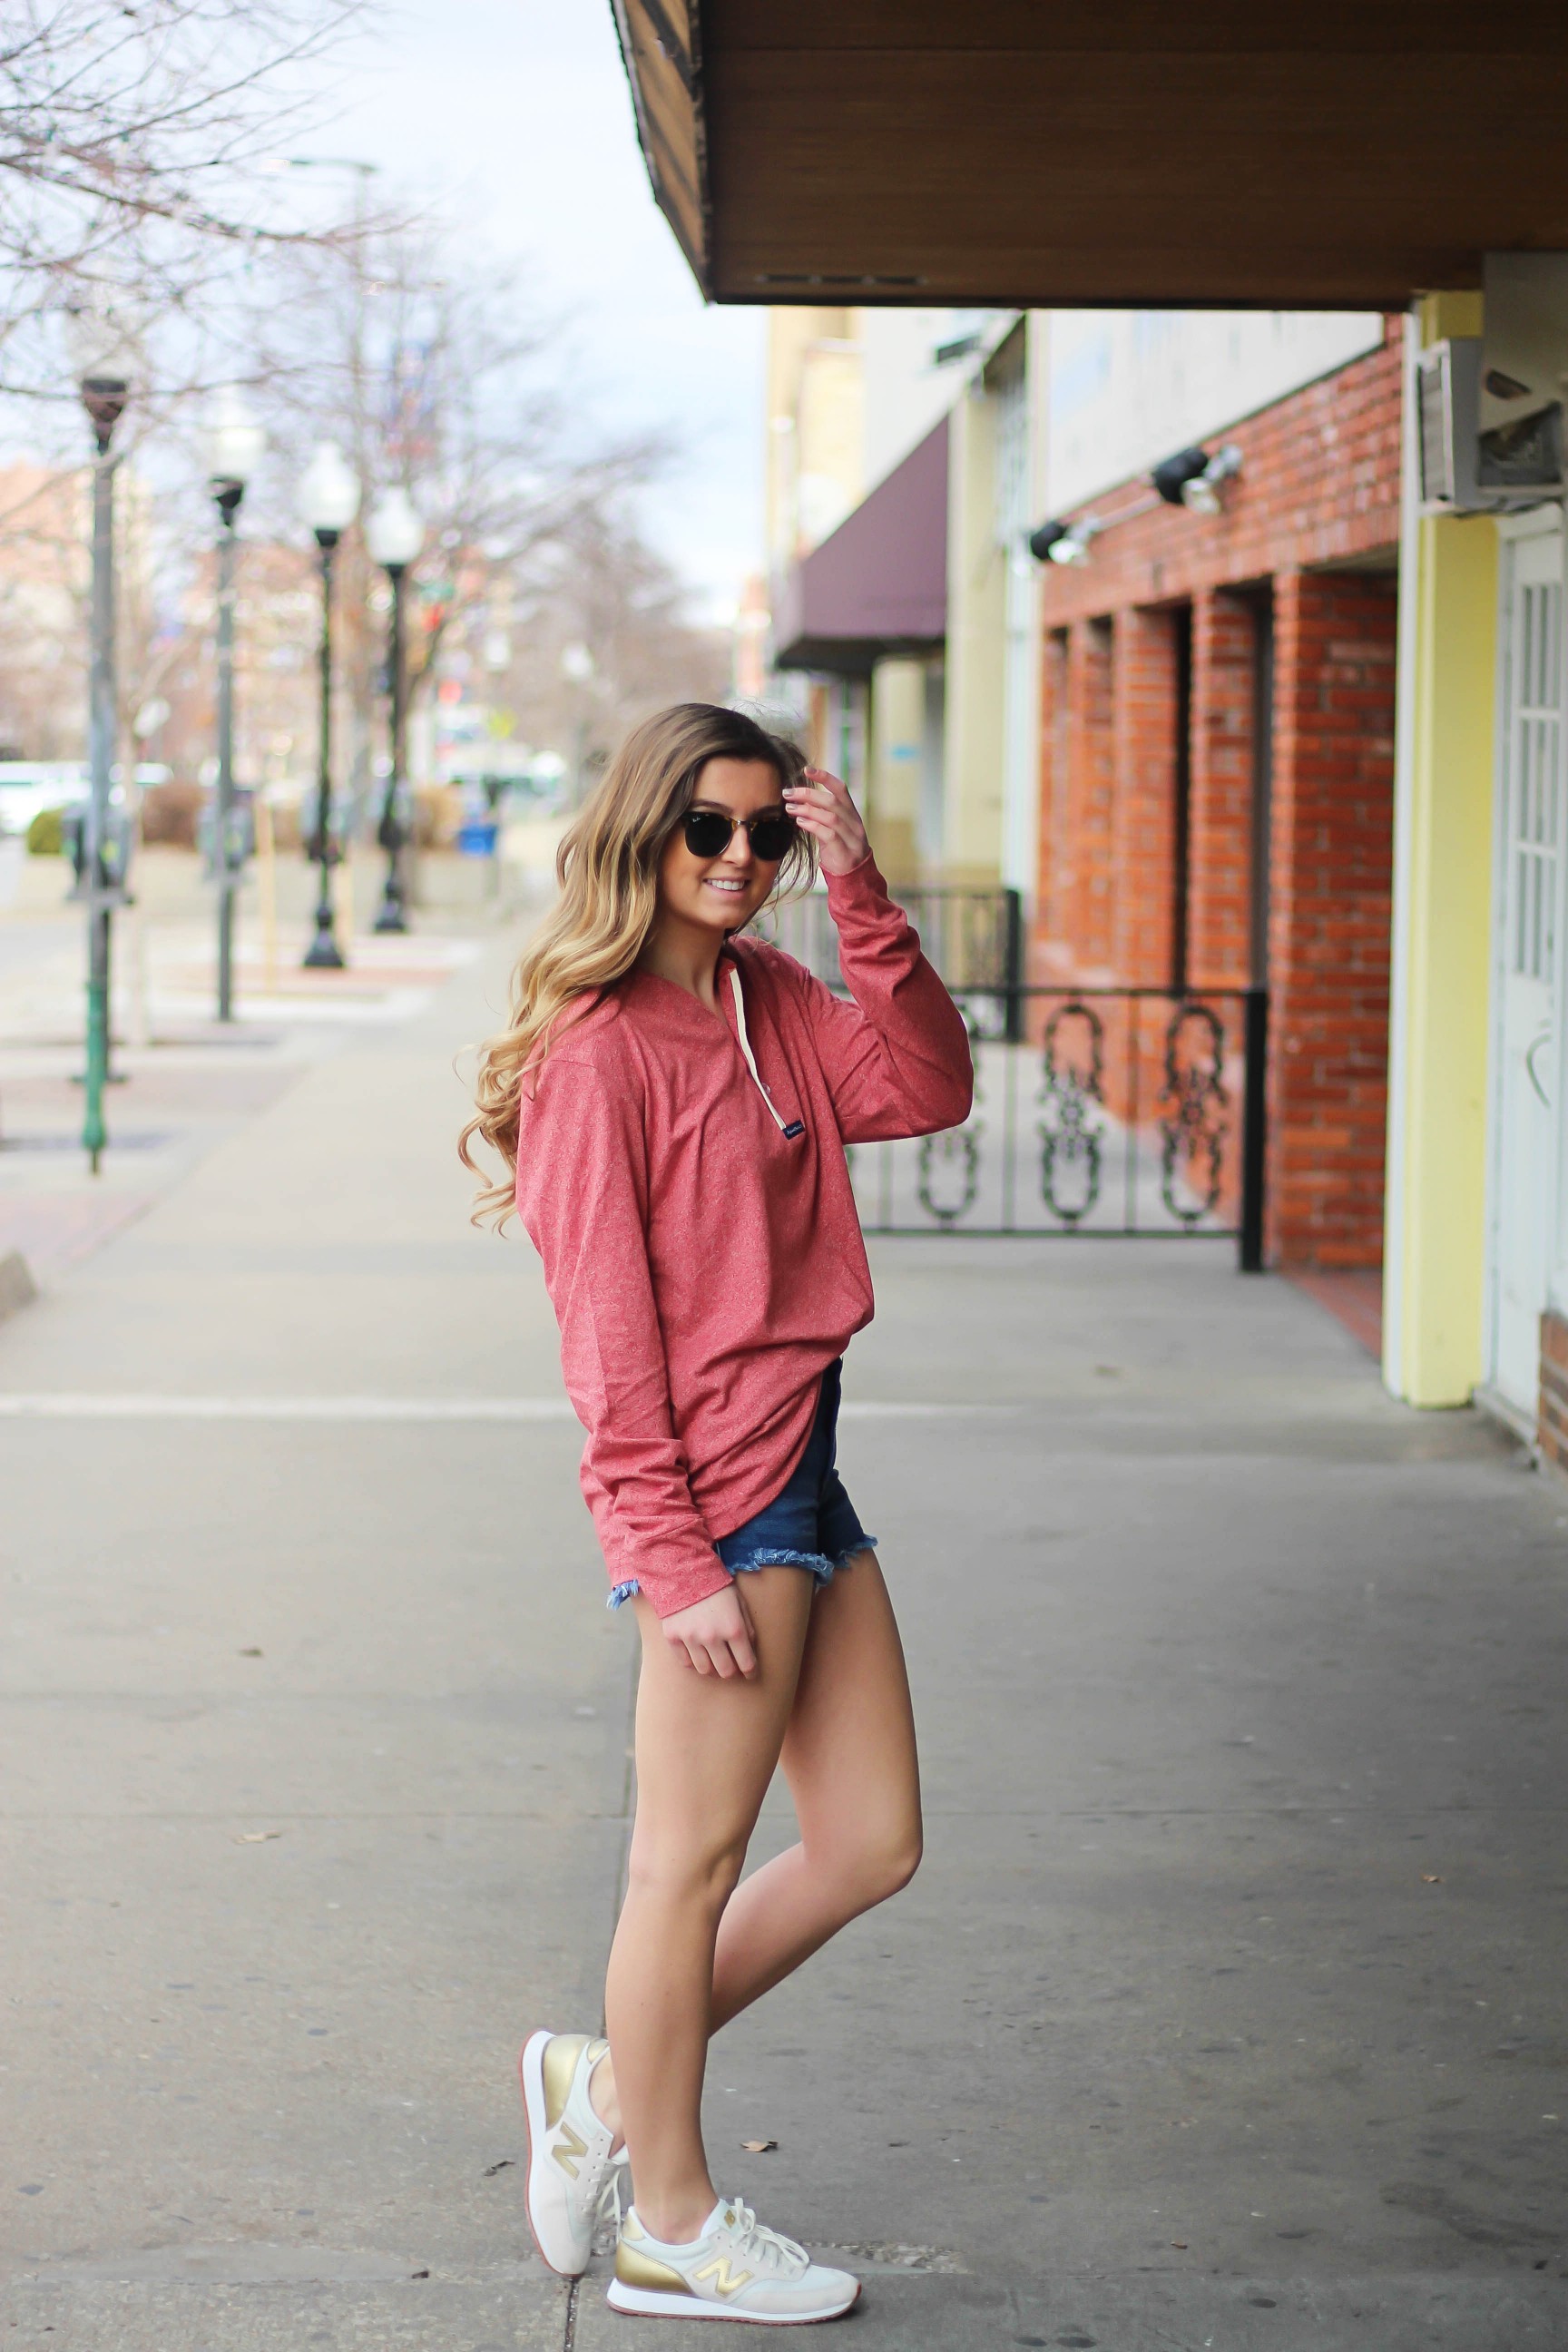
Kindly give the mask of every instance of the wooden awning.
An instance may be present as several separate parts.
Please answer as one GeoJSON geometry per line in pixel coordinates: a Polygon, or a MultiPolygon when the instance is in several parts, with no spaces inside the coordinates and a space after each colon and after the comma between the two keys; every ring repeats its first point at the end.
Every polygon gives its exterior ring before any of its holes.
{"type": "Polygon", "coordinates": [[[705,294],[719,301],[1064,306],[1399,307],[1419,289],[1478,286],[1487,249],[1567,249],[1568,9],[1561,0],[614,0],[653,187],[705,294]]]}

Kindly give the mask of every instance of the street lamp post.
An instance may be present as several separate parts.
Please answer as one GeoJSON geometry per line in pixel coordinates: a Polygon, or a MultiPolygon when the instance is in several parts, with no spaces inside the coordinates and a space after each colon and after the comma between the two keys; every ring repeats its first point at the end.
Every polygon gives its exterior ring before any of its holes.
{"type": "Polygon", "coordinates": [[[561,674],[568,685],[577,689],[578,713],[575,733],[574,805],[580,806],[585,795],[588,725],[587,695],[596,674],[596,666],[590,647],[580,642],[570,642],[563,647],[560,657],[561,674]]]}
{"type": "Polygon", "coordinates": [[[214,830],[214,856],[218,883],[217,1019],[226,1023],[233,1020],[233,936],[235,896],[244,846],[235,839],[233,754],[234,743],[234,622],[237,517],[247,480],[262,455],[266,439],[237,393],[230,392],[221,401],[209,440],[209,486],[220,517],[216,581],[217,774],[214,830]]]}
{"type": "Polygon", "coordinates": [[[396,484],[382,493],[369,517],[366,534],[369,552],[388,574],[392,597],[388,656],[391,763],[377,837],[388,858],[382,904],[373,926],[377,933],[404,933],[407,929],[402,854],[408,841],[406,762],[406,675],[405,585],[406,570],[417,558],[424,541],[424,525],[405,488],[396,484]]]}
{"type": "Polygon", "coordinates": [[[79,394],[94,435],[92,569],[89,633],[89,722],[90,789],[83,863],[88,918],[87,1024],[83,1144],[96,1175],[107,1140],[102,1097],[109,1075],[111,916],[114,906],[124,903],[124,845],[114,825],[111,801],[116,728],[113,546],[113,433],[130,398],[136,355],[129,332],[106,313],[73,313],[69,324],[79,394]]]}
{"type": "Polygon", "coordinates": [[[319,771],[316,822],[307,845],[307,854],[320,867],[314,937],[303,961],[306,968],[343,969],[344,960],[334,933],[331,871],[339,855],[331,829],[331,587],[333,553],[342,536],[358,511],[360,494],[359,483],[333,441],[320,442],[300,485],[300,511],[314,534],[320,552],[321,603],[319,771]]]}

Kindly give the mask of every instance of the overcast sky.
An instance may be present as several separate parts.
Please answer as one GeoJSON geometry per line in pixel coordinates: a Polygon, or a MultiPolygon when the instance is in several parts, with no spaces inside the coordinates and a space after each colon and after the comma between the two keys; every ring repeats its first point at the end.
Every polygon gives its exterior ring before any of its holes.
{"type": "Polygon", "coordinates": [[[573,312],[569,332],[603,420],[618,429],[674,426],[689,452],[679,473],[647,501],[648,534],[692,585],[703,610],[728,618],[742,578],[760,562],[763,311],[703,307],[678,247],[649,194],[607,0],[400,0],[336,75],[331,146],[319,126],[310,147],[375,163],[416,196],[439,195],[477,224],[492,248],[532,262],[547,305],[573,312]]]}

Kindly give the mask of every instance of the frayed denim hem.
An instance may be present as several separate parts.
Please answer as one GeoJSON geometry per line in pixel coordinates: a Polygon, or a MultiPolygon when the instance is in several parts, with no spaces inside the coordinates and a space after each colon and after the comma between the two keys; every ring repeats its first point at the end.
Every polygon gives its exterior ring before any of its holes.
{"type": "MultiPolygon", "coordinates": [[[[781,1548],[762,1549],[757,1555],[739,1563],[731,1574],[752,1572],[771,1565],[793,1565],[811,1570],[820,1587],[830,1581],[835,1573],[861,1551],[876,1551],[879,1538],[866,1534],[836,1558],[781,1548]]],[[[639,1581],[635,1579],[617,1583],[608,1596],[606,1607],[613,1612],[641,1590],[639,1581]]]]}

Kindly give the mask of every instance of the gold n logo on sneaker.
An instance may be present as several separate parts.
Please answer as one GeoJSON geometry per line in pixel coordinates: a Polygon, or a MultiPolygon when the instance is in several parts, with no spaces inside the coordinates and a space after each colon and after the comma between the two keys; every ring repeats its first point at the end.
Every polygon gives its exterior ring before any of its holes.
{"type": "Polygon", "coordinates": [[[586,2155],[587,2145],[568,2124],[563,2123],[560,2126],[560,2142],[551,2150],[552,2158],[573,2180],[578,2178],[578,2159],[586,2155]]]}
{"type": "Polygon", "coordinates": [[[730,2259],[727,2255],[717,2255],[699,2268],[693,2270],[689,2275],[694,2284],[703,2284],[711,2280],[718,2294],[724,2296],[732,2296],[749,2283],[752,2274],[747,2270],[735,2274],[731,2273],[730,2259]]]}

